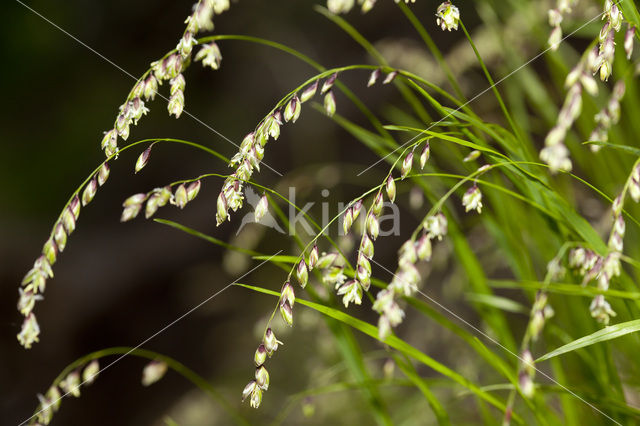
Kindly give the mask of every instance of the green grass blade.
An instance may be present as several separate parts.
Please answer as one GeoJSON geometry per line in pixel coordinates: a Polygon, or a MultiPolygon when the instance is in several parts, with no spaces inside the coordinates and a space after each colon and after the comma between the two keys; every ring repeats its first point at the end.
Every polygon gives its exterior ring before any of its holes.
{"type": "Polygon", "coordinates": [[[466,293],[465,298],[471,302],[489,306],[503,311],[512,313],[529,314],[530,310],[521,304],[508,298],[487,294],[466,293]]]}
{"type": "Polygon", "coordinates": [[[630,321],[605,327],[605,328],[596,332],[578,339],[570,343],[560,347],[538,358],[535,362],[541,362],[556,356],[570,352],[598,343],[618,338],[634,332],[640,331],[640,320],[633,320],[630,321]]]}
{"type": "Polygon", "coordinates": [[[640,156],[640,148],[638,148],[626,145],[615,144],[606,142],[598,141],[587,141],[582,143],[585,145],[595,145],[614,149],[623,152],[631,154],[635,156],[640,156]]]}

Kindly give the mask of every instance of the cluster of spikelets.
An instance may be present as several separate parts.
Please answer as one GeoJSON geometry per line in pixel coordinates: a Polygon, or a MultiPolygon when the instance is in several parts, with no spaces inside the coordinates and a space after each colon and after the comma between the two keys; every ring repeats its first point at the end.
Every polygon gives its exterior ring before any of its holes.
{"type": "MultiPolygon", "coordinates": [[[[245,182],[249,181],[255,170],[260,171],[260,164],[264,157],[265,146],[270,139],[276,140],[280,137],[281,126],[286,123],[295,123],[301,115],[302,104],[312,99],[318,91],[320,80],[316,80],[301,91],[300,96],[296,93],[287,98],[281,103],[282,107],[274,109],[259,123],[255,130],[244,137],[239,150],[230,161],[229,166],[236,169],[225,181],[217,199],[217,205],[216,221],[218,226],[230,219],[230,210],[234,212],[243,206],[244,197],[243,190],[245,182]]],[[[334,84],[337,78],[336,72],[324,81],[319,91],[324,97],[324,106],[327,116],[334,116],[336,109],[336,100],[332,90],[334,84]]]]}
{"type": "MultiPolygon", "coordinates": [[[[572,250],[569,255],[569,266],[583,276],[582,285],[586,286],[592,281],[596,280],[598,291],[608,291],[611,279],[620,275],[621,271],[621,259],[624,245],[623,243],[626,227],[623,215],[623,207],[628,195],[635,203],[640,202],[640,162],[635,162],[632,171],[626,182],[622,191],[614,200],[612,206],[612,214],[613,222],[608,241],[608,254],[601,256],[587,248],[579,247],[572,250]]],[[[607,326],[611,317],[616,315],[612,308],[603,295],[599,293],[592,301],[590,307],[591,316],[607,326]]]]}
{"type": "MultiPolygon", "coordinates": [[[[141,193],[135,194],[127,198],[123,203],[123,209],[120,221],[125,222],[135,218],[142,210],[144,205],[144,215],[147,220],[154,215],[160,207],[170,204],[182,209],[191,201],[197,197],[201,187],[201,179],[195,179],[184,181],[156,188],[146,193],[141,193]]],[[[138,172],[148,164],[153,143],[148,148],[143,151],[138,158],[135,165],[135,172],[138,172]]]]}
{"type": "Polygon", "coordinates": [[[78,398],[81,394],[80,390],[82,386],[92,384],[98,376],[100,369],[98,360],[93,360],[81,368],[76,369],[69,374],[57,384],[52,385],[44,395],[40,394],[37,396],[40,402],[35,417],[38,424],[45,425],[49,424],[55,412],[59,410],[63,397],[69,395],[78,398]]]}
{"type": "Polygon", "coordinates": [[[59,254],[63,252],[67,244],[68,238],[75,229],[81,210],[81,206],[86,206],[94,197],[99,186],[103,185],[109,177],[110,170],[108,165],[105,161],[89,180],[80,194],[80,190],[75,193],[65,207],[54,225],[49,238],[44,244],[41,255],[36,260],[32,269],[28,271],[21,284],[17,309],[25,317],[20,332],[17,336],[19,343],[28,349],[35,343],[39,341],[40,328],[35,315],[33,311],[36,301],[42,300],[47,280],[53,277],[53,266],[58,258],[59,254]]]}
{"type": "MultiPolygon", "coordinates": [[[[113,128],[105,133],[101,145],[108,158],[90,178],[84,187],[75,193],[63,210],[42,250],[42,255],[36,259],[33,267],[25,276],[19,289],[18,311],[25,317],[21,330],[17,337],[21,345],[28,349],[39,340],[40,328],[33,310],[36,301],[42,300],[47,279],[54,277],[52,267],[65,247],[69,236],[75,230],[81,207],[92,201],[99,187],[103,185],[109,176],[110,169],[107,161],[117,157],[118,149],[117,142],[119,137],[125,140],[129,137],[131,125],[135,125],[149,110],[145,105],[145,101],[153,100],[162,81],[169,80],[171,97],[167,100],[169,113],[179,118],[184,106],[184,89],[186,83],[182,72],[190,63],[193,47],[197,42],[194,37],[198,32],[213,29],[212,16],[221,13],[229,8],[229,0],[200,0],[193,6],[193,12],[186,20],[187,27],[175,50],[166,55],[161,60],[153,62],[150,69],[138,80],[121,106],[113,128]]],[[[160,207],[170,202],[182,208],[186,203],[194,198],[200,187],[200,182],[196,181],[185,187],[182,183],[172,195],[170,187],[158,188],[147,194],[136,194],[125,201],[122,221],[128,220],[136,216],[141,209],[142,203],[146,202],[145,216],[149,217],[160,207]]],[[[220,67],[221,55],[218,47],[214,42],[202,46],[194,58],[202,61],[203,65],[216,69],[220,67]]],[[[148,163],[151,146],[141,154],[136,164],[136,173],[148,163]]]]}
{"type": "MultiPolygon", "coordinates": [[[[541,160],[548,164],[552,172],[563,171],[571,171],[572,165],[568,150],[564,143],[567,133],[582,111],[582,94],[585,89],[590,96],[595,96],[598,91],[598,86],[592,75],[598,73],[601,80],[605,83],[612,74],[615,51],[615,36],[621,30],[624,18],[618,6],[612,0],[606,0],[601,18],[605,21],[597,40],[597,45],[587,49],[578,64],[571,70],[566,79],[565,85],[568,89],[567,96],[559,114],[556,124],[547,135],[545,141],[545,146],[540,153],[541,160]]],[[[612,96],[606,108],[595,116],[596,127],[589,138],[594,141],[606,142],[609,128],[618,121],[620,112],[619,103],[624,93],[624,84],[620,81],[614,88],[612,96]]],[[[570,11],[576,0],[558,0],[557,7],[549,11],[549,22],[553,28],[549,41],[550,48],[556,50],[562,38],[561,24],[564,15],[570,11]]],[[[627,57],[630,61],[633,51],[633,38],[635,34],[635,28],[629,23],[624,38],[624,48],[627,57]]],[[[597,145],[592,145],[592,150],[597,151],[597,145]]]]}
{"type": "Polygon", "coordinates": [[[548,13],[548,18],[549,24],[552,28],[548,41],[549,46],[553,50],[557,50],[558,47],[562,39],[562,31],[561,24],[564,18],[564,16],[572,12],[572,8],[577,4],[578,0],[557,0],[556,7],[549,10],[548,13]]]}
{"type": "MultiPolygon", "coordinates": [[[[43,425],[48,425],[51,421],[54,415],[59,409],[63,398],[67,396],[80,397],[82,388],[92,384],[97,378],[101,370],[98,359],[93,359],[87,363],[73,370],[57,383],[52,384],[44,395],[38,393],[39,404],[37,408],[36,413],[31,420],[34,426],[43,425]]],[[[143,368],[141,382],[143,386],[148,386],[160,380],[166,373],[168,366],[165,362],[155,360],[150,362],[143,368]]]]}
{"type": "MultiPolygon", "coordinates": [[[[196,35],[200,32],[214,29],[213,20],[214,14],[220,14],[229,8],[229,0],[200,0],[194,5],[192,14],[187,17],[185,30],[175,49],[160,60],[152,62],[151,68],[136,84],[130,92],[126,100],[120,107],[113,128],[105,133],[101,145],[107,156],[112,156],[118,152],[118,137],[126,141],[129,136],[131,125],[136,125],[139,119],[149,111],[144,102],[153,100],[158,92],[158,87],[168,80],[170,87],[170,95],[168,99],[161,95],[168,103],[167,107],[169,114],[177,118],[182,114],[184,107],[184,91],[186,82],[182,72],[190,65],[193,49],[197,43],[196,35]]],[[[202,61],[204,65],[218,70],[222,58],[218,46],[213,42],[201,47],[195,57],[195,61],[202,61]]]]}
{"type": "MultiPolygon", "coordinates": [[[[640,159],[634,165],[621,193],[614,200],[612,204],[612,216],[613,222],[608,241],[608,254],[600,255],[588,248],[576,244],[568,253],[566,265],[582,279],[582,287],[586,286],[595,281],[599,292],[606,292],[609,288],[612,279],[620,275],[621,271],[621,259],[624,245],[623,241],[626,227],[623,215],[623,208],[627,195],[635,202],[640,202],[640,159]]],[[[537,293],[530,315],[529,323],[523,343],[524,349],[520,355],[519,374],[519,388],[526,397],[532,397],[535,390],[533,381],[536,371],[529,347],[529,343],[536,340],[544,327],[546,321],[554,315],[554,311],[547,302],[547,292],[542,290],[537,293]]],[[[598,294],[592,300],[589,307],[591,316],[605,326],[609,324],[611,317],[615,317],[616,313],[608,302],[603,294],[598,294]]],[[[549,262],[545,279],[545,283],[562,280],[565,276],[567,271],[563,265],[564,247],[554,259],[549,262]]]]}
{"type": "MultiPolygon", "coordinates": [[[[312,99],[319,91],[324,97],[324,107],[327,115],[333,116],[336,110],[336,101],[332,89],[338,77],[338,73],[333,73],[320,85],[320,79],[316,80],[301,91],[299,95],[295,93],[281,102],[282,107],[275,108],[260,122],[254,131],[245,136],[240,146],[239,152],[230,160],[229,167],[235,167],[235,171],[225,181],[217,199],[216,222],[220,225],[231,218],[230,210],[235,212],[244,205],[243,187],[253,174],[254,170],[259,171],[265,147],[270,138],[279,139],[281,125],[288,123],[295,123],[301,115],[302,104],[312,99]]],[[[252,407],[258,408],[262,400],[263,392],[267,390],[269,385],[269,374],[265,366],[267,357],[271,357],[281,344],[268,324],[263,335],[263,340],[256,350],[254,357],[255,369],[255,379],[249,382],[242,393],[243,401],[248,398],[252,407]]],[[[279,308],[282,319],[291,327],[293,324],[293,307],[295,303],[295,293],[289,279],[282,287],[279,308]]],[[[297,277],[303,288],[306,284],[308,279],[308,268],[312,269],[318,261],[318,249],[315,245],[307,264],[303,259],[297,267],[297,277]]],[[[255,206],[255,219],[258,223],[268,210],[268,198],[264,194],[255,206]]],[[[324,258],[322,264],[329,263],[324,258]]]]}

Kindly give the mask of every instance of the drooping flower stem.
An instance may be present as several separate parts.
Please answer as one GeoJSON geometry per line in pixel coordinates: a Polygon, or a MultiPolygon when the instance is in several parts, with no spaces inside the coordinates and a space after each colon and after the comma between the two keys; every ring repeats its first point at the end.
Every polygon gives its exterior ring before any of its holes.
{"type": "MultiPolygon", "coordinates": [[[[42,294],[45,290],[46,280],[53,277],[53,268],[58,256],[66,246],[70,235],[75,230],[81,209],[81,205],[85,206],[92,201],[96,194],[98,185],[102,186],[108,178],[109,174],[108,162],[117,157],[118,153],[114,153],[96,167],[71,195],[54,224],[48,238],[43,247],[42,254],[36,261],[33,268],[27,273],[19,288],[20,296],[18,304],[18,309],[25,318],[21,331],[17,336],[19,342],[27,349],[34,343],[39,341],[40,328],[33,310],[35,302],[42,299],[42,294]]],[[[140,140],[127,145],[119,151],[123,152],[140,144],[152,144],[160,142],[166,142],[182,144],[201,150],[226,162],[226,157],[207,147],[196,143],[179,139],[161,138],[140,140]]]]}
{"type": "MultiPolygon", "coordinates": [[[[112,347],[90,353],[74,361],[64,368],[51,384],[51,387],[56,387],[71,373],[95,360],[100,360],[107,357],[117,355],[122,355],[119,359],[125,356],[131,356],[165,363],[169,368],[182,376],[204,392],[221,405],[224,410],[239,424],[248,425],[248,421],[231,405],[221,393],[204,378],[180,362],[168,356],[149,350],[139,348],[127,347],[112,347]]],[[[42,408],[39,405],[30,420],[34,420],[42,408]]],[[[105,370],[113,364],[113,362],[102,369],[105,370]]],[[[52,406],[61,401],[53,401],[52,406]]]]}

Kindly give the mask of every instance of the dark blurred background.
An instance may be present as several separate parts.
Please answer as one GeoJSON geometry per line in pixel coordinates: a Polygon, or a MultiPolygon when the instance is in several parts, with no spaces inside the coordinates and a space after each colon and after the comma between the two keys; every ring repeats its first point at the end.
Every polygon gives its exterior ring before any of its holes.
{"type": "MultiPolygon", "coordinates": [[[[15,340],[23,319],[15,309],[20,281],[38,255],[55,220],[73,190],[104,159],[99,144],[134,82],[130,77],[17,2],[3,2],[0,138],[0,178],[3,184],[0,220],[0,424],[16,424],[30,416],[37,404],[37,398],[65,366],[86,353],[112,346],[135,346],[258,263],[244,256],[230,255],[218,247],[144,218],[120,224],[121,202],[129,195],[206,172],[227,173],[228,169],[219,161],[183,146],[158,144],[154,149],[148,166],[135,176],[132,169],[140,150],[130,150],[112,163],[111,178],[88,207],[82,209],[77,228],[55,266],[55,278],[48,281],[44,300],[34,308],[42,330],[39,342],[26,351],[15,340]]],[[[238,288],[231,288],[143,346],[177,359],[205,377],[254,423],[267,423],[287,406],[289,396],[311,387],[345,379],[343,366],[321,316],[296,307],[296,327],[283,337],[285,345],[269,364],[272,383],[259,412],[239,403],[241,389],[253,376],[252,356],[275,299],[238,288]]],[[[235,41],[222,41],[223,66],[217,73],[195,62],[186,72],[186,110],[237,143],[290,90],[316,73],[311,67],[286,54],[267,47],[235,41]]],[[[286,193],[289,186],[297,186],[297,203],[321,199],[321,189],[330,189],[331,215],[337,214],[336,202],[345,202],[380,181],[388,166],[382,164],[357,179],[356,174],[377,157],[306,103],[300,121],[283,128],[281,139],[268,144],[264,161],[286,176],[282,179],[264,167],[255,180],[286,193]]],[[[177,44],[193,1],[29,1],[28,5],[130,73],[140,76],[152,62],[177,44]]],[[[63,425],[163,424],[166,414],[182,424],[225,424],[230,421],[222,409],[187,381],[171,371],[161,382],[144,389],[139,380],[145,361],[131,356],[107,370],[77,398],[65,398],[52,424],[63,425]]],[[[215,20],[217,34],[246,34],[283,42],[328,67],[371,62],[364,50],[312,7],[319,1],[243,0],[215,20]]],[[[215,201],[222,181],[205,179],[199,197],[183,211],[167,206],[155,216],[174,220],[215,237],[267,253],[298,254],[292,240],[254,223],[235,236],[241,217],[251,210],[247,206],[222,227],[215,227],[215,201]]],[[[429,67],[432,61],[394,2],[382,1],[365,17],[355,10],[346,17],[370,40],[416,71],[438,80],[443,78],[429,67]]],[[[166,102],[158,98],[149,104],[151,111],[132,131],[129,141],[151,137],[173,137],[196,141],[231,157],[237,148],[184,114],[179,120],[167,116],[166,102]]],[[[350,398],[318,399],[315,418],[306,419],[296,403],[284,423],[335,424],[373,421],[356,391],[349,391],[350,398]]],[[[394,116],[387,107],[398,95],[392,85],[366,90],[367,72],[353,72],[340,78],[378,114],[394,116]]],[[[435,31],[435,2],[423,1],[411,6],[445,51],[463,35],[435,31]]],[[[268,264],[242,280],[278,291],[287,274],[268,264]]],[[[389,238],[377,246],[376,259],[392,269],[400,239],[389,238]]],[[[369,365],[379,372],[386,357],[382,346],[357,334],[364,351],[373,351],[369,365]]],[[[359,124],[367,122],[342,94],[337,94],[338,112],[359,124]]],[[[405,339],[423,349],[429,342],[428,330],[416,335],[405,333],[405,339]]],[[[372,322],[376,320],[367,301],[349,312],[372,322]]],[[[433,356],[447,361],[446,338],[441,336],[433,356]]],[[[413,229],[417,221],[412,213],[403,217],[402,230],[413,229]]],[[[464,82],[473,88],[480,77],[472,72],[464,82]]],[[[399,205],[410,212],[408,194],[402,194],[399,205]]],[[[475,19],[467,8],[468,25],[473,27],[475,19]]],[[[319,203],[310,210],[320,218],[319,203]]],[[[407,396],[419,397],[417,390],[409,389],[407,396]]],[[[465,359],[447,360],[454,367],[465,359]]],[[[425,419],[431,415],[424,402],[425,419]]]]}

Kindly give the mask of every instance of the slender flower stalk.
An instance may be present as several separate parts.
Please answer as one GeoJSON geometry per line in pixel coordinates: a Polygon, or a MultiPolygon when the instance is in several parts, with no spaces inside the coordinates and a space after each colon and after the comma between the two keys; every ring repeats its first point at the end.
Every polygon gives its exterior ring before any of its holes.
{"type": "MultiPolygon", "coordinates": [[[[571,171],[572,163],[569,157],[569,151],[564,143],[567,134],[582,110],[582,93],[584,88],[592,97],[598,93],[598,87],[591,75],[598,73],[601,81],[607,81],[613,72],[613,65],[615,53],[615,35],[622,28],[623,16],[617,5],[612,0],[605,0],[602,18],[604,24],[597,39],[597,46],[588,48],[578,64],[571,71],[567,77],[566,84],[569,90],[555,127],[549,132],[545,140],[545,146],[540,153],[541,160],[548,164],[552,172],[563,171],[571,171]]],[[[619,118],[619,102],[624,92],[624,85],[622,81],[617,83],[623,86],[614,88],[612,96],[607,107],[595,116],[596,126],[590,136],[589,140],[606,142],[608,138],[608,131],[611,125],[616,123],[619,118]]],[[[548,43],[556,49],[561,36],[560,24],[564,15],[570,11],[577,1],[559,0],[557,8],[549,11],[549,24],[555,27],[548,43]]],[[[625,51],[629,60],[632,52],[635,29],[629,25],[624,40],[625,51]]],[[[599,150],[599,146],[591,144],[591,149],[595,152],[599,150]]]]}

